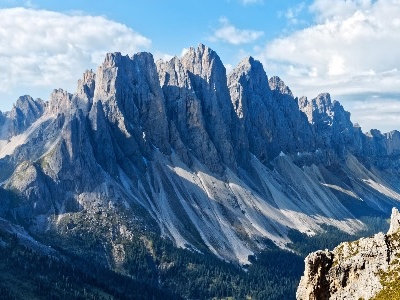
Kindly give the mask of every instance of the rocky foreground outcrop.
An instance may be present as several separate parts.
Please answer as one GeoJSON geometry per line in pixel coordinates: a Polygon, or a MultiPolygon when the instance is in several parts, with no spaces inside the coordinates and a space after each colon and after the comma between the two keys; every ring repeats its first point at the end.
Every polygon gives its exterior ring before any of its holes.
{"type": "Polygon", "coordinates": [[[394,298],[399,288],[398,284],[399,280],[400,262],[400,215],[397,209],[393,207],[391,219],[390,228],[387,234],[379,233],[372,237],[366,238],[351,242],[342,243],[332,251],[316,251],[307,256],[305,260],[305,270],[304,275],[301,279],[296,296],[298,300],[350,299],[399,299],[394,298]]]}

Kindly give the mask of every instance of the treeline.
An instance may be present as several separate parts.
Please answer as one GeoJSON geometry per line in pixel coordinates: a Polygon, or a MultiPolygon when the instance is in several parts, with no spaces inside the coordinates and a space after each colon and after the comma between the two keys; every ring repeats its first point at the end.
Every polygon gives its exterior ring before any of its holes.
{"type": "Polygon", "coordinates": [[[0,291],[1,299],[124,299],[179,299],[179,297],[160,290],[143,282],[137,282],[131,278],[106,269],[91,265],[86,262],[73,259],[40,254],[30,248],[20,244],[17,235],[1,232],[0,238],[3,243],[0,247],[0,291]]]}
{"type": "Polygon", "coordinates": [[[125,245],[126,262],[124,266],[130,275],[126,276],[94,265],[86,259],[75,258],[64,252],[64,257],[56,257],[40,254],[21,244],[16,235],[9,235],[2,233],[0,238],[7,246],[0,246],[0,291],[1,299],[180,299],[221,299],[231,297],[235,299],[293,299],[299,278],[303,271],[303,259],[296,255],[273,246],[259,254],[250,258],[252,264],[244,268],[238,265],[220,260],[209,253],[201,254],[174,247],[170,241],[156,236],[151,237],[154,258],[138,239],[125,245]]]}
{"type": "MultiPolygon", "coordinates": [[[[90,255],[81,254],[64,248],[53,245],[61,255],[53,256],[40,254],[21,244],[16,235],[0,232],[0,299],[213,299],[295,299],[295,292],[300,278],[304,270],[304,256],[318,249],[333,248],[343,241],[354,240],[359,237],[347,234],[334,227],[324,226],[326,232],[310,237],[293,230],[289,232],[289,238],[294,242],[288,245],[296,252],[285,251],[270,243],[265,250],[249,258],[251,264],[244,266],[220,260],[208,252],[200,253],[175,247],[172,242],[157,235],[149,233],[137,232],[131,240],[118,241],[123,245],[123,263],[113,271],[98,264],[99,258],[91,257],[101,240],[94,236],[82,239],[80,245],[88,244],[81,249],[91,249],[90,255]]],[[[386,231],[388,224],[384,219],[370,217],[362,221],[367,223],[369,229],[358,235],[367,236],[381,230],[386,231]]],[[[66,239],[65,244],[77,241],[66,239]]]]}
{"type": "Polygon", "coordinates": [[[295,292],[300,278],[303,272],[304,264],[303,258],[291,252],[280,249],[273,245],[255,256],[250,257],[251,264],[244,267],[231,263],[225,262],[208,253],[201,254],[187,250],[175,248],[169,240],[158,238],[152,236],[152,250],[154,257],[151,257],[141,244],[134,244],[125,247],[131,250],[126,252],[126,266],[133,277],[140,276],[144,274],[149,281],[154,283],[157,277],[160,283],[159,287],[181,296],[186,299],[208,299],[215,298],[219,299],[231,297],[235,299],[294,299],[295,292]]]}

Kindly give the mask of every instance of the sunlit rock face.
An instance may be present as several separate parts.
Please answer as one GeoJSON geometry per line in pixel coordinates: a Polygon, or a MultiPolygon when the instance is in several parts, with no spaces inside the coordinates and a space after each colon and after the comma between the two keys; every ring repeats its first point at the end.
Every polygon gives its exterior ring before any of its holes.
{"type": "Polygon", "coordinates": [[[398,261],[400,253],[400,236],[399,232],[400,226],[400,215],[397,209],[393,207],[391,218],[390,228],[387,234],[380,233],[370,238],[365,238],[352,242],[342,243],[333,250],[318,251],[310,254],[305,260],[305,270],[304,275],[301,279],[296,296],[298,300],[321,299],[373,299],[380,291],[387,289],[394,289],[387,283],[398,281],[398,272],[400,268],[398,261]]]}

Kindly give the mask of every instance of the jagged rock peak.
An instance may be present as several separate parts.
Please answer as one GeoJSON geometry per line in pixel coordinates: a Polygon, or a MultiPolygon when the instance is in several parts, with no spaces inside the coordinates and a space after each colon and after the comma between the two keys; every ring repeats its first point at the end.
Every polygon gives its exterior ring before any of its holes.
{"type": "MultiPolygon", "coordinates": [[[[255,113],[248,111],[250,106],[253,106],[260,102],[265,103],[269,102],[270,98],[270,91],[268,82],[268,78],[261,63],[250,56],[245,58],[239,63],[237,67],[232,70],[228,77],[228,86],[230,90],[230,94],[234,109],[237,115],[240,119],[243,119],[245,115],[255,113]]],[[[260,107],[254,109],[259,112],[260,107]]]]}
{"type": "Polygon", "coordinates": [[[37,118],[43,113],[44,107],[44,102],[40,99],[38,99],[34,100],[31,96],[27,95],[24,95],[19,97],[16,102],[13,106],[13,108],[11,112],[11,115],[15,114],[18,109],[26,118],[37,118]]]}
{"type": "Polygon", "coordinates": [[[50,96],[50,99],[46,106],[46,113],[56,115],[59,113],[64,113],[70,110],[71,106],[71,104],[72,94],[71,94],[64,90],[60,88],[58,89],[54,89],[50,96]]]}
{"type": "Polygon", "coordinates": [[[156,66],[152,54],[145,52],[135,53],[132,57],[116,52],[114,53],[108,53],[102,65],[97,69],[93,103],[95,104],[100,100],[106,117],[109,121],[117,126],[127,137],[136,136],[130,149],[137,149],[139,143],[141,150],[145,152],[145,142],[149,147],[151,143],[165,153],[169,152],[167,120],[165,110],[164,98],[162,92],[156,66]]]}
{"type": "MultiPolygon", "coordinates": [[[[103,67],[114,67],[121,59],[123,57],[121,53],[119,52],[115,52],[111,53],[107,53],[105,59],[103,63],[103,67]]],[[[129,57],[127,54],[125,57],[129,57]]]]}
{"type": "Polygon", "coordinates": [[[15,106],[19,108],[23,108],[24,107],[30,103],[32,103],[36,101],[29,95],[24,95],[19,97],[14,105],[15,106]]]}
{"type": "Polygon", "coordinates": [[[89,98],[93,98],[94,94],[95,86],[96,74],[91,70],[86,70],[83,74],[83,78],[78,81],[78,86],[77,93],[82,96],[85,95],[89,98]]]}
{"type": "Polygon", "coordinates": [[[312,100],[314,100],[317,107],[320,112],[325,112],[331,108],[333,104],[329,93],[321,93],[314,99],[312,100]]]}
{"type": "Polygon", "coordinates": [[[393,207],[391,216],[390,227],[387,233],[389,235],[394,234],[398,232],[400,228],[400,214],[397,208],[393,207]]]}
{"type": "Polygon", "coordinates": [[[33,123],[42,116],[45,108],[45,103],[40,99],[34,100],[30,95],[25,95],[18,98],[11,111],[4,113],[0,113],[0,125],[5,124],[5,127],[2,128],[0,134],[2,138],[9,138],[13,136],[21,133],[29,127],[33,123]]]}
{"type": "Polygon", "coordinates": [[[259,63],[259,61],[255,60],[252,56],[248,56],[246,57],[240,61],[237,67],[238,69],[241,66],[246,66],[253,67],[256,62],[259,63]]]}
{"type": "Polygon", "coordinates": [[[86,70],[83,74],[83,83],[87,83],[91,82],[95,80],[95,74],[92,70],[92,69],[90,70],[86,70]]]}
{"type": "Polygon", "coordinates": [[[234,78],[236,77],[240,77],[243,75],[247,76],[244,78],[248,81],[251,79],[257,81],[261,78],[269,80],[265,72],[262,63],[250,56],[249,56],[245,58],[237,65],[237,67],[232,70],[228,77],[228,85],[233,84],[231,83],[235,81],[234,78]]]}
{"type": "Polygon", "coordinates": [[[197,75],[209,82],[210,78],[214,76],[222,76],[226,77],[226,69],[217,53],[210,48],[200,43],[197,48],[191,47],[189,49],[181,59],[181,61],[186,70],[187,70],[195,75],[197,75]]]}
{"type": "Polygon", "coordinates": [[[329,109],[333,106],[330,94],[328,93],[322,93],[317,96],[318,97],[311,99],[313,100],[308,100],[308,98],[304,96],[299,98],[299,104],[302,108],[303,107],[310,105],[322,112],[326,112],[327,109],[330,108],[329,109]]]}
{"type": "Polygon", "coordinates": [[[277,76],[274,76],[269,79],[269,83],[270,89],[274,91],[275,90],[282,94],[287,94],[293,97],[293,94],[289,87],[277,76]]]}
{"type": "Polygon", "coordinates": [[[327,117],[331,119],[333,116],[333,106],[330,95],[329,93],[321,93],[315,99],[310,100],[306,97],[302,97],[298,99],[298,103],[300,110],[304,112],[308,119],[310,124],[316,123],[319,119],[327,117]]]}
{"type": "Polygon", "coordinates": [[[135,60],[135,58],[140,60],[146,62],[153,64],[156,62],[154,62],[154,58],[152,54],[153,53],[147,52],[139,52],[132,55],[132,60],[135,60]]]}
{"type": "Polygon", "coordinates": [[[136,59],[143,60],[152,64],[154,64],[154,59],[152,54],[148,52],[139,52],[134,54],[130,57],[129,55],[123,55],[119,52],[111,52],[106,54],[103,64],[103,67],[113,67],[118,66],[121,62],[125,62],[127,58],[128,59],[135,61],[136,59]]]}
{"type": "Polygon", "coordinates": [[[188,57],[193,59],[197,59],[205,57],[209,57],[211,58],[216,56],[217,57],[218,57],[217,53],[213,50],[207,46],[204,46],[206,45],[200,43],[197,47],[190,47],[188,51],[182,56],[182,59],[188,57]]]}
{"type": "Polygon", "coordinates": [[[190,46],[189,51],[186,52],[184,56],[188,56],[187,55],[191,56],[195,55],[193,56],[218,56],[216,52],[207,46],[201,43],[199,43],[197,47],[191,47],[190,46]]]}
{"type": "Polygon", "coordinates": [[[378,138],[382,136],[382,134],[380,130],[376,129],[370,129],[367,133],[366,131],[366,135],[369,137],[378,137],[378,138]]]}

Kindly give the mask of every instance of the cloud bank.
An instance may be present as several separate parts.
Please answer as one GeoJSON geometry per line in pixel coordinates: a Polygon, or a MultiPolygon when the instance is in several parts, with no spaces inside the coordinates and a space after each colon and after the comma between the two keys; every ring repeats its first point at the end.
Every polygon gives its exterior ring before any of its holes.
{"type": "MultiPolygon", "coordinates": [[[[112,21],[100,16],[90,16],[77,13],[67,14],[49,11],[23,8],[14,8],[10,9],[0,9],[0,84],[1,108],[11,105],[3,102],[9,91],[20,87],[22,95],[32,88],[52,90],[59,87],[75,89],[76,83],[86,68],[94,68],[104,60],[105,53],[118,51],[130,55],[141,50],[148,49],[151,44],[150,40],[122,24],[112,21]]],[[[17,99],[8,99],[12,102],[17,99]]]]}

